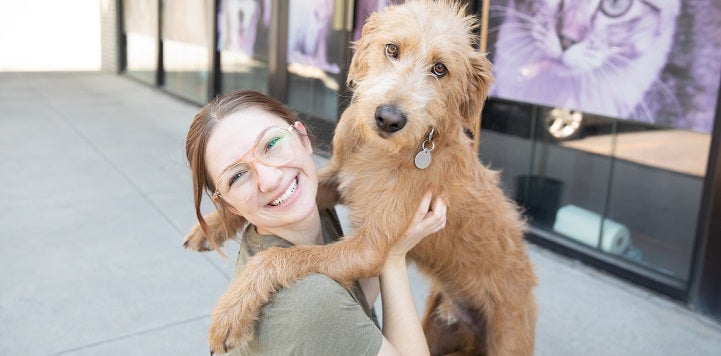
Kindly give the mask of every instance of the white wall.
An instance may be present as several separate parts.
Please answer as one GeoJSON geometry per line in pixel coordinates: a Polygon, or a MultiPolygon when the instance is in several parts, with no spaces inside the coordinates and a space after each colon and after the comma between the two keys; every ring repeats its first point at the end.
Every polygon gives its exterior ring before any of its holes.
{"type": "Polygon", "coordinates": [[[100,37],[100,0],[0,0],[0,71],[66,71],[70,70],[89,71],[99,70],[101,62],[100,37]]]}

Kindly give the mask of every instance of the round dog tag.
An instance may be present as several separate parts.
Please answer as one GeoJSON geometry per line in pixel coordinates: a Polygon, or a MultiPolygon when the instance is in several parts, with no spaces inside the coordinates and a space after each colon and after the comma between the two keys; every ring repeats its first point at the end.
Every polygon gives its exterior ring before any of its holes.
{"type": "Polygon", "coordinates": [[[431,151],[427,149],[423,149],[423,150],[419,152],[416,154],[414,162],[416,167],[420,169],[424,169],[428,167],[429,167],[432,158],[430,152],[431,151]]]}

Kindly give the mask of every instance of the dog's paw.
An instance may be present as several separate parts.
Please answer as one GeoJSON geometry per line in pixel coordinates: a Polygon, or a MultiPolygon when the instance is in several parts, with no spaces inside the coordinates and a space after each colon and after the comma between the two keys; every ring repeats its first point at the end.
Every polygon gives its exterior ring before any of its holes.
{"type": "Polygon", "coordinates": [[[250,342],[253,337],[253,330],[252,323],[248,323],[249,327],[245,327],[244,324],[236,320],[231,321],[231,317],[227,316],[221,316],[212,320],[210,325],[208,337],[211,353],[226,353],[232,349],[243,346],[250,342]]]}
{"type": "Polygon", "coordinates": [[[192,227],[189,233],[185,236],[183,246],[187,249],[202,252],[211,250],[211,247],[206,235],[205,234],[199,224],[192,227]]]}
{"type": "Polygon", "coordinates": [[[219,301],[212,314],[208,337],[211,353],[226,353],[228,350],[246,345],[254,339],[254,327],[257,320],[257,315],[247,311],[253,308],[243,302],[249,299],[242,298],[234,300],[226,294],[219,301]]]}

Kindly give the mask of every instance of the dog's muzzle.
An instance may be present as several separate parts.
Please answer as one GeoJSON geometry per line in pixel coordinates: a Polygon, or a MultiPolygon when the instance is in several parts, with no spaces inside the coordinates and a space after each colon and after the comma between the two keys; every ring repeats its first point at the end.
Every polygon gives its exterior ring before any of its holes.
{"type": "Polygon", "coordinates": [[[407,120],[407,116],[395,105],[384,104],[377,107],[375,113],[375,118],[376,126],[382,131],[388,133],[393,133],[402,129],[406,124],[407,120]]]}

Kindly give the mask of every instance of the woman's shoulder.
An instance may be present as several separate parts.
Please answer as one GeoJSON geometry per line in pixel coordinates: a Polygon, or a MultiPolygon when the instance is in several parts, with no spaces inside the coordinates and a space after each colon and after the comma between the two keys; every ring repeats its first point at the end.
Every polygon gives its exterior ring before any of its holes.
{"type": "Polygon", "coordinates": [[[276,306],[290,307],[297,306],[303,308],[312,308],[316,307],[327,308],[333,305],[332,303],[355,303],[355,301],[346,289],[328,276],[321,274],[311,274],[278,291],[274,297],[270,307],[276,306]],[[282,305],[288,303],[288,305],[282,305]]]}
{"type": "Polygon", "coordinates": [[[354,350],[353,355],[377,354],[382,340],[381,332],[345,288],[327,276],[320,274],[312,274],[278,291],[270,302],[263,309],[263,315],[257,327],[258,345],[261,349],[259,353],[283,354],[288,351],[294,354],[331,354],[349,347],[354,350]]]}

